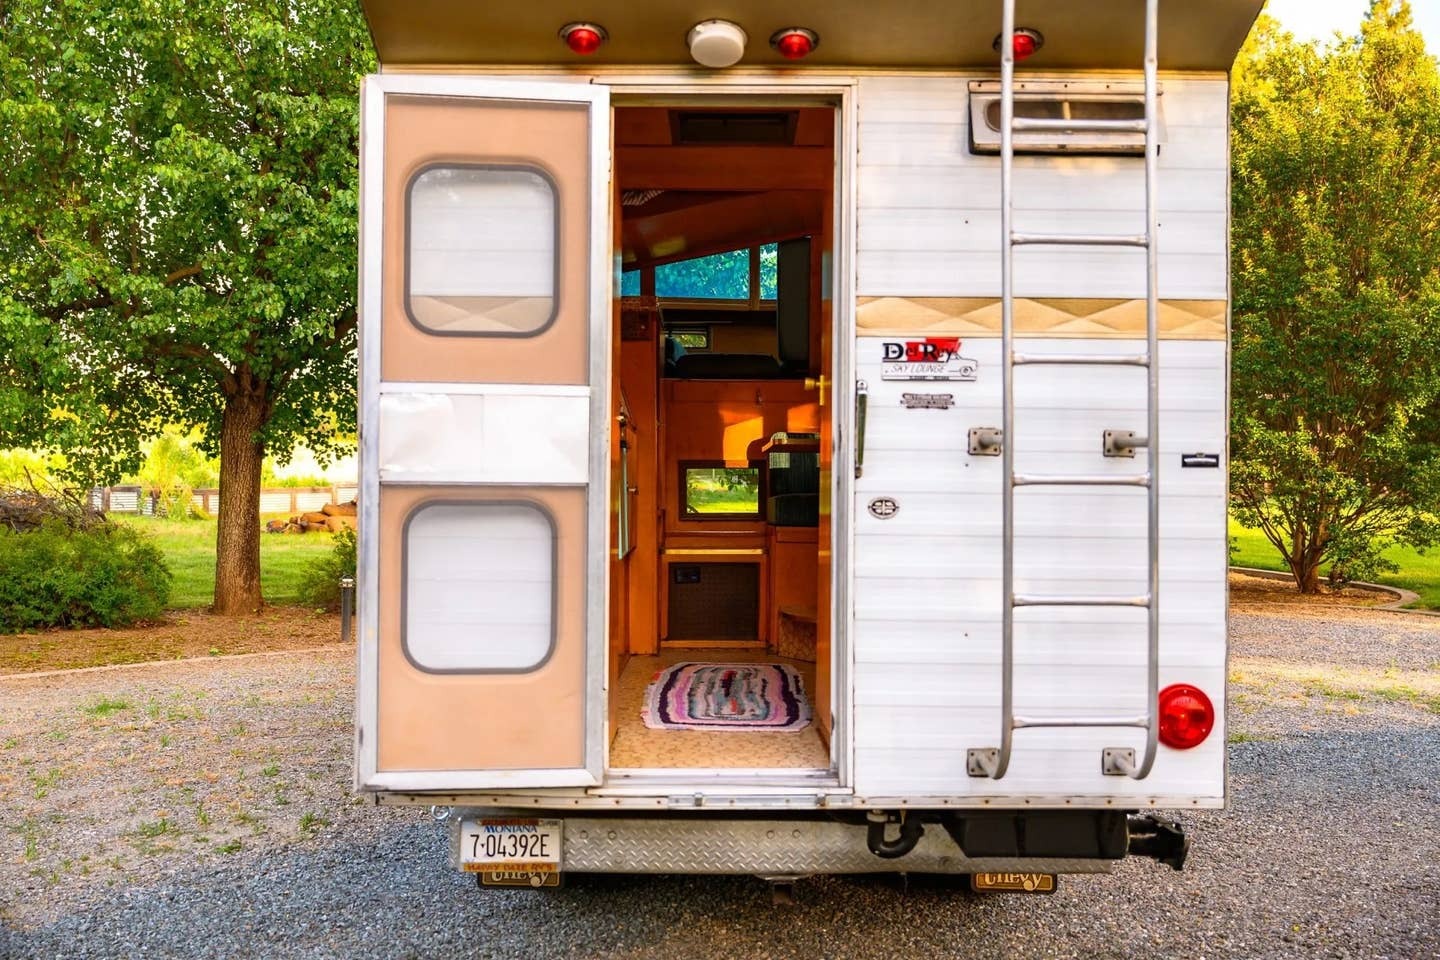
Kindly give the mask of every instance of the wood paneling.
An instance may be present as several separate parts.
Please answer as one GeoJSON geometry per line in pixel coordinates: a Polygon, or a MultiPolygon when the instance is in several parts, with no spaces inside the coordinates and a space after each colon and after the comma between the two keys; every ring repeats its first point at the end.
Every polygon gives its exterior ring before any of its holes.
{"type": "Polygon", "coordinates": [[[728,190],[747,191],[792,189],[825,190],[833,164],[833,151],[828,147],[742,147],[664,146],[660,147],[623,147],[616,150],[617,177],[623,189],[642,189],[713,190],[720,184],[728,190]]]}
{"type": "MultiPolygon", "coordinates": [[[[1001,333],[1001,302],[993,298],[898,297],[859,297],[856,321],[860,337],[926,333],[962,334],[972,337],[995,337],[1001,333]]],[[[1147,302],[1137,300],[1017,298],[1014,321],[1016,336],[1117,339],[1145,338],[1147,302]]],[[[1222,300],[1169,300],[1160,302],[1159,333],[1164,340],[1225,340],[1227,333],[1227,303],[1222,300]]]]}
{"type": "Polygon", "coordinates": [[[625,390],[630,413],[632,443],[630,484],[637,489],[631,503],[636,513],[636,543],[629,562],[628,596],[621,600],[612,594],[612,603],[623,603],[628,611],[628,650],[634,654],[653,654],[658,648],[658,602],[657,591],[659,539],[660,487],[658,472],[658,413],[657,409],[658,363],[655,340],[622,342],[617,375],[625,390]]]}

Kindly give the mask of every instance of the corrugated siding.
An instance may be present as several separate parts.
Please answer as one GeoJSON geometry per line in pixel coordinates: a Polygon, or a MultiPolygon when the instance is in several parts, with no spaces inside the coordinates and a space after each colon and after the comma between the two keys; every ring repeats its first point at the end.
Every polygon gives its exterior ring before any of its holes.
{"type": "MultiPolygon", "coordinates": [[[[861,296],[934,296],[987,297],[1000,295],[1000,160],[969,153],[967,81],[960,78],[863,78],[859,87],[858,224],[858,289],[861,296]]],[[[1223,299],[1227,298],[1226,80],[1165,78],[1161,100],[1165,133],[1160,158],[1160,296],[1167,299],[1223,299]]],[[[1138,233],[1144,230],[1144,166],[1141,157],[1018,157],[1015,162],[1015,229],[1028,232],[1138,233]]],[[[1142,250],[1025,248],[1016,252],[1017,297],[1132,298],[1145,296],[1142,250]]]]}
{"type": "MultiPolygon", "coordinates": [[[[964,341],[962,354],[980,361],[976,383],[882,381],[879,363],[886,337],[858,341],[858,376],[870,386],[863,477],[855,482],[855,679],[856,790],[863,796],[1104,796],[1223,797],[1224,727],[1193,752],[1165,750],[1147,782],[1100,775],[1100,750],[1112,746],[1144,747],[1142,730],[1019,730],[1010,771],[999,783],[966,775],[966,749],[998,745],[1001,647],[1001,459],[968,455],[966,437],[970,427],[999,426],[1001,420],[1000,341],[990,338],[964,341]],[[956,400],[951,410],[908,410],[899,402],[902,392],[950,393],[956,400]],[[896,499],[900,511],[884,521],[870,515],[867,504],[880,495],[896,499]]],[[[1225,654],[1225,471],[1180,467],[1181,452],[1224,453],[1226,344],[1220,342],[1161,343],[1161,684],[1195,682],[1223,706],[1225,654]]],[[[1143,594],[1146,576],[1146,498],[1143,488],[1023,488],[1016,496],[1016,589],[1024,593],[1143,594]]],[[[1025,715],[1109,715],[1145,712],[1145,614],[1143,610],[1029,608],[1016,612],[1016,710],[1025,715]]],[[[1143,473],[1146,459],[1106,459],[1100,454],[1103,429],[1144,430],[1144,369],[1031,366],[1017,369],[1016,466],[1021,473],[1143,473]]],[[[1046,339],[1026,341],[1027,352],[1143,351],[1143,342],[1046,339]]]]}

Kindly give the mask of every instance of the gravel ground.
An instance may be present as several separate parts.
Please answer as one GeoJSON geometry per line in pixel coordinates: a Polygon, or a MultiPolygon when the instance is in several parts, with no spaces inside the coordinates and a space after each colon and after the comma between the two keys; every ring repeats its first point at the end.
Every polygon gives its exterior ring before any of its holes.
{"type": "Polygon", "coordinates": [[[1122,863],[1111,877],[1063,878],[1055,896],[977,898],[938,884],[883,878],[830,878],[801,884],[796,908],[773,908],[765,885],[747,878],[578,878],[558,893],[482,892],[448,867],[442,829],[419,811],[356,806],[348,795],[350,657],[332,652],[208,661],[43,679],[0,680],[0,917],[0,957],[637,957],[1124,957],[1233,957],[1440,958],[1440,699],[1429,699],[1440,674],[1440,620],[1328,610],[1319,618],[1249,609],[1233,616],[1231,810],[1184,817],[1195,846],[1183,874],[1140,860],[1122,863]]]}

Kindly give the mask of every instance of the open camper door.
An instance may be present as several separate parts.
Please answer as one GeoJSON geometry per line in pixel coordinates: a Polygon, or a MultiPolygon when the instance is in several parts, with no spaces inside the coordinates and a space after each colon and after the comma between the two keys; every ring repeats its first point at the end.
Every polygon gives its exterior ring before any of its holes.
{"type": "Polygon", "coordinates": [[[584,83],[523,82],[472,77],[380,75],[367,79],[363,94],[361,241],[360,699],[357,705],[357,782],[363,790],[410,791],[573,786],[599,783],[603,767],[610,349],[610,126],[607,88],[584,83]]]}

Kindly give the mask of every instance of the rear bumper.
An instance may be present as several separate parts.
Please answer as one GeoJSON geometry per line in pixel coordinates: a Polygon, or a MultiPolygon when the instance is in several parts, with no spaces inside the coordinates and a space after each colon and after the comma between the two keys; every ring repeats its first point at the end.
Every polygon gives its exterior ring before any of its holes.
{"type": "MultiPolygon", "coordinates": [[[[865,819],[853,817],[700,814],[563,816],[562,871],[581,873],[793,876],[900,872],[944,874],[1007,873],[1107,873],[1126,852],[1124,813],[1058,812],[1015,813],[983,827],[931,820],[912,850],[900,857],[885,858],[870,852],[865,819]],[[968,855],[961,843],[983,836],[985,855],[968,855]],[[1025,847],[1026,836],[1042,841],[1053,854],[1025,847]]],[[[451,857],[457,868],[465,823],[479,817],[535,817],[538,811],[495,808],[455,808],[451,813],[451,857]]],[[[557,820],[552,811],[542,815],[557,820]]]]}

